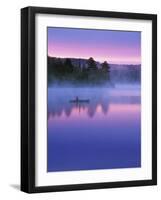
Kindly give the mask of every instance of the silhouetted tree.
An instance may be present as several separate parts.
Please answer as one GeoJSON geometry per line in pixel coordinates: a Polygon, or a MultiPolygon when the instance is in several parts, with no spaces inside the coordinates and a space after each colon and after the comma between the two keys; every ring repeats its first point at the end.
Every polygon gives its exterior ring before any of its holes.
{"type": "Polygon", "coordinates": [[[97,70],[97,65],[95,61],[91,56],[87,61],[89,71],[90,70],[97,70]]]}
{"type": "Polygon", "coordinates": [[[65,62],[64,63],[66,73],[72,73],[74,68],[73,66],[70,58],[66,58],[65,62]]]}
{"type": "Polygon", "coordinates": [[[109,80],[110,78],[110,68],[108,63],[106,62],[108,61],[104,61],[101,65],[102,66],[102,70],[101,68],[103,75],[102,73],[102,78],[109,80]]]}
{"type": "Polygon", "coordinates": [[[100,65],[102,66],[102,70],[105,72],[109,72],[109,68],[110,69],[108,62],[107,64],[107,61],[105,61],[100,65]]]}

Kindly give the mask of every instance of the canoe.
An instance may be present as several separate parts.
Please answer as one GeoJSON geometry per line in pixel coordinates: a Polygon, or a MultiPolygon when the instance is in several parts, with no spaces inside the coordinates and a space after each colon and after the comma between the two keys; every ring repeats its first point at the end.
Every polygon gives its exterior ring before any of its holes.
{"type": "Polygon", "coordinates": [[[77,100],[71,100],[68,102],[73,103],[89,103],[90,102],[89,99],[79,99],[77,100]]]}

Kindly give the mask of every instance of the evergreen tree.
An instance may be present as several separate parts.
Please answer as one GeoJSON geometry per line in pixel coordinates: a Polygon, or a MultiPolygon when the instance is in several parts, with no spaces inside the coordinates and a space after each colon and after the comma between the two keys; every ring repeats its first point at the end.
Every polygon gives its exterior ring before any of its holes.
{"type": "Polygon", "coordinates": [[[108,61],[104,61],[101,65],[102,66],[102,70],[105,72],[109,72],[110,68],[108,63],[106,62],[108,61]]]}
{"type": "Polygon", "coordinates": [[[104,61],[101,65],[102,67],[102,71],[103,75],[102,73],[102,78],[105,77],[103,78],[109,80],[110,78],[110,68],[108,63],[106,62],[108,61],[104,61]]]}
{"type": "Polygon", "coordinates": [[[67,73],[72,73],[74,68],[73,66],[70,58],[66,58],[65,63],[64,61],[65,71],[67,73]]]}
{"type": "Polygon", "coordinates": [[[87,61],[89,71],[90,70],[97,70],[97,65],[95,61],[91,56],[87,61]]]}

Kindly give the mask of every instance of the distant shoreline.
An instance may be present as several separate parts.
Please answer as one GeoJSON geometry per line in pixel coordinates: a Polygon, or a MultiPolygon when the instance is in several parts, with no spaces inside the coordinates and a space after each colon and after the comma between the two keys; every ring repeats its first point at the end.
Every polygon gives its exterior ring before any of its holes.
{"type": "MultiPolygon", "coordinates": [[[[70,57],[57,57],[48,55],[47,57],[53,59],[51,58],[55,59],[59,59],[66,60],[64,59],[78,60],[82,60],[87,61],[88,59],[89,58],[84,58],[74,57],[76,58],[70,57]]],[[[114,66],[119,66],[117,67],[122,66],[136,66],[141,67],[141,63],[137,63],[139,64],[135,63],[137,64],[130,63],[132,64],[128,63],[129,64],[123,63],[118,64],[120,63],[112,63],[108,62],[108,60],[106,60],[108,63],[109,65],[114,66]]],[[[101,64],[101,63],[105,61],[99,61],[95,60],[96,62],[101,64]]]]}
{"type": "Polygon", "coordinates": [[[52,57],[48,57],[47,61],[48,73],[48,83],[57,83],[62,84],[69,83],[77,85],[102,85],[107,85],[107,87],[114,87],[115,83],[125,82],[129,82],[133,83],[137,82],[141,82],[141,65],[127,65],[109,64],[107,60],[102,63],[96,61],[91,56],[89,59],[75,58],[64,58],[52,57]]]}

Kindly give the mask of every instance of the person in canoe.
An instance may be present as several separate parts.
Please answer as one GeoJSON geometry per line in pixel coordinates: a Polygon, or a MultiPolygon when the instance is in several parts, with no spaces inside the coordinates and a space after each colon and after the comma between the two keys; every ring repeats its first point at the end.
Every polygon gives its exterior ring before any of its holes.
{"type": "Polygon", "coordinates": [[[74,100],[70,100],[70,103],[89,103],[89,99],[79,99],[77,95],[76,98],[74,100]]]}

